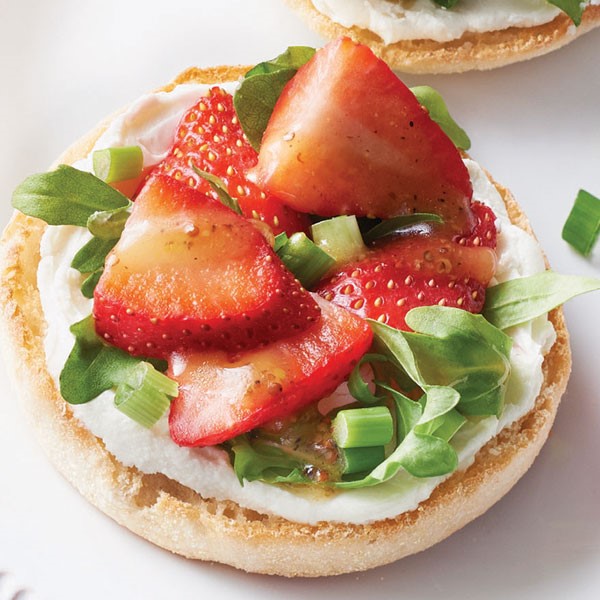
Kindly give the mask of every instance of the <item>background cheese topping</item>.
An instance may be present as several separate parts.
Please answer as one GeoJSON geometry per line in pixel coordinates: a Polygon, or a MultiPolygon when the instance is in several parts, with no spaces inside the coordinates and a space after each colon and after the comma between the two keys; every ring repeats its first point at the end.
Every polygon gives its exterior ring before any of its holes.
{"type": "MultiPolygon", "coordinates": [[[[551,22],[562,11],[544,0],[461,0],[452,10],[444,9],[431,0],[312,0],[314,7],[333,21],[345,27],[355,26],[375,32],[388,45],[402,40],[423,39],[445,42],[460,38],[466,32],[481,33],[515,27],[529,27],[551,22]]],[[[588,4],[599,4],[600,0],[593,0],[588,4]]]]}

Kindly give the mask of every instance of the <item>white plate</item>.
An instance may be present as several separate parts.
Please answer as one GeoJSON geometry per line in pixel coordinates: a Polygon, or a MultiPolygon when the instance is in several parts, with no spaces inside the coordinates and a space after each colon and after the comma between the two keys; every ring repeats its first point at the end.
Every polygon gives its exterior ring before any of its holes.
{"type": "MultiPolygon", "coordinates": [[[[247,575],[226,567],[188,561],[165,552],[127,532],[86,503],[45,461],[6,382],[0,398],[0,571],[10,571],[18,584],[36,590],[38,598],[93,599],[232,597],[303,598],[312,595],[332,598],[509,598],[582,599],[597,597],[600,590],[600,377],[599,372],[600,298],[598,294],[574,300],[566,307],[575,357],[573,375],[553,433],[535,466],[506,498],[481,518],[445,542],[424,553],[367,573],[320,580],[290,580],[247,575]]],[[[3,5],[0,23],[0,120],[2,127],[0,158],[1,224],[8,222],[11,189],[28,174],[45,169],[62,149],[111,111],[166,81],[189,65],[250,63],[274,56],[290,44],[318,45],[321,41],[277,0],[164,1],[128,2],[105,0],[37,2],[24,0],[3,5]]],[[[429,83],[441,90],[451,109],[473,138],[472,155],[513,191],[529,215],[556,271],[600,276],[600,255],[585,261],[560,241],[560,230],[579,186],[600,196],[600,80],[596,61],[600,51],[600,31],[595,31],[558,53],[530,62],[490,72],[450,76],[406,78],[408,83],[429,83]]]]}

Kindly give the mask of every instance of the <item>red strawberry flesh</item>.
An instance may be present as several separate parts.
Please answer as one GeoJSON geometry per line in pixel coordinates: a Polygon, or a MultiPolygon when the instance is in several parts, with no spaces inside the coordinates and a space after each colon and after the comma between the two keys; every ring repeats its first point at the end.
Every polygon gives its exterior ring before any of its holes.
{"type": "Polygon", "coordinates": [[[353,312],[361,317],[375,319],[396,328],[406,330],[405,315],[411,308],[436,304],[461,308],[477,314],[482,310],[485,299],[485,290],[495,271],[496,257],[494,250],[496,238],[493,212],[483,205],[475,204],[475,214],[478,219],[473,233],[468,238],[448,239],[445,227],[429,235],[408,235],[381,242],[374,247],[364,259],[344,266],[330,278],[319,285],[317,292],[326,299],[353,312]]]}
{"type": "Polygon", "coordinates": [[[170,361],[169,375],[179,383],[179,395],[172,403],[169,421],[171,436],[176,443],[183,446],[206,446],[220,443],[246,432],[268,421],[286,416],[332,392],[346,377],[371,344],[372,334],[368,324],[345,310],[317,298],[323,314],[317,325],[306,331],[274,343],[265,348],[249,351],[236,361],[230,361],[224,353],[208,352],[187,352],[174,355],[170,361]]]}
{"type": "Polygon", "coordinates": [[[472,232],[466,236],[458,236],[455,240],[461,245],[478,247],[483,246],[491,248],[496,248],[497,238],[497,233],[495,225],[496,217],[491,208],[480,202],[474,201],[471,205],[471,209],[474,215],[476,222],[472,232]]]}
{"type": "Polygon", "coordinates": [[[308,218],[285,205],[273,195],[267,194],[246,178],[246,171],[257,164],[258,155],[247,140],[235,113],[232,96],[216,86],[185,113],[178,127],[174,144],[165,160],[157,166],[157,170],[217,198],[209,184],[196,173],[193,167],[210,173],[222,179],[232,197],[236,198],[245,216],[261,220],[270,226],[275,234],[285,231],[290,235],[297,231],[306,231],[310,225],[308,218]]]}
{"type": "Polygon", "coordinates": [[[430,212],[442,215],[457,232],[471,232],[473,220],[469,205],[472,189],[468,172],[457,149],[410,91],[370,49],[344,38],[333,42],[315,54],[312,60],[302,67],[284,89],[276,105],[263,138],[258,165],[253,174],[260,185],[297,210],[325,216],[352,214],[385,218],[415,212],[430,212]]]}
{"type": "Polygon", "coordinates": [[[164,357],[181,348],[217,348],[232,352],[254,347],[306,329],[318,319],[320,310],[317,305],[283,265],[259,231],[248,221],[212,198],[169,177],[155,175],[147,184],[138,197],[120,240],[107,259],[104,272],[95,290],[94,311],[97,332],[111,343],[135,355],[164,357]]]}

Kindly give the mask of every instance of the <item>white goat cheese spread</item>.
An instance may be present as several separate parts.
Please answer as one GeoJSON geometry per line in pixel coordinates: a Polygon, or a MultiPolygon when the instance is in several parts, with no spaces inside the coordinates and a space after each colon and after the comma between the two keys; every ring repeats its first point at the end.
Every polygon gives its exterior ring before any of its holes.
{"type": "MultiPolygon", "coordinates": [[[[371,31],[379,36],[386,45],[405,40],[427,39],[439,42],[446,42],[457,39],[467,32],[480,33],[506,29],[510,27],[533,27],[550,22],[560,14],[561,10],[544,0],[461,0],[453,9],[446,9],[430,0],[312,0],[315,9],[337,23],[348,28],[354,26],[371,31]]],[[[585,4],[600,4],[600,0],[591,0],[585,4]]]]}
{"type": "MultiPolygon", "coordinates": [[[[108,391],[89,403],[71,407],[76,418],[92,433],[102,439],[107,449],[124,465],[133,466],[146,473],[161,473],[193,489],[206,498],[229,499],[258,512],[278,515],[293,521],[313,524],[322,520],[355,523],[364,523],[391,517],[416,508],[445,477],[418,479],[403,471],[391,480],[378,486],[320,495],[286,487],[279,487],[256,481],[240,485],[231,467],[227,453],[219,448],[186,448],[177,446],[169,436],[167,414],[151,429],[145,429],[116,409],[113,404],[114,393],[108,391]]],[[[71,259],[90,236],[86,229],[70,226],[48,228],[42,239],[38,282],[44,314],[48,325],[45,346],[48,368],[56,382],[74,342],[69,326],[91,314],[92,301],[83,297],[80,291],[82,275],[70,267],[71,259]]],[[[505,410],[501,418],[490,417],[474,419],[466,424],[453,440],[462,469],[471,464],[477,451],[505,426],[520,418],[533,407],[542,383],[542,359],[555,340],[554,329],[545,316],[511,330],[514,343],[511,355],[512,371],[508,385],[505,410]]],[[[146,166],[155,164],[165,157],[172,143],[175,129],[182,115],[210,87],[205,85],[181,85],[171,92],[162,92],[142,97],[115,119],[96,143],[95,148],[135,145],[142,146],[146,166]]],[[[510,223],[501,197],[481,168],[473,160],[465,160],[474,186],[474,198],[491,206],[497,216],[499,261],[496,277],[498,282],[539,272],[545,268],[543,256],[537,242],[525,232],[510,223]]],[[[90,157],[75,164],[77,168],[91,170],[90,157]]],[[[344,384],[334,394],[338,396],[348,393],[344,384]]],[[[236,84],[226,84],[225,88],[231,92],[236,84]]]]}

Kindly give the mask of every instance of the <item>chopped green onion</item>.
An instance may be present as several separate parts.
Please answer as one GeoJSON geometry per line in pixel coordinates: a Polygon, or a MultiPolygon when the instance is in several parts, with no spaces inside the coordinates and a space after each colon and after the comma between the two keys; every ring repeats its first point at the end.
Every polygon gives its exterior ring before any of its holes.
{"type": "Polygon", "coordinates": [[[292,235],[283,246],[276,251],[278,255],[286,266],[307,289],[311,289],[336,262],[333,258],[308,238],[304,232],[297,232],[292,235]]]}
{"type": "Polygon", "coordinates": [[[344,475],[369,472],[385,460],[385,453],[383,445],[374,447],[356,448],[341,448],[339,452],[342,464],[342,471],[344,475]]]}
{"type": "Polygon", "coordinates": [[[339,448],[359,448],[386,445],[392,438],[394,429],[392,416],[388,408],[384,406],[370,407],[341,410],[332,422],[334,439],[339,448]]]}
{"type": "Polygon", "coordinates": [[[194,166],[192,168],[197,175],[206,180],[217,195],[222,204],[229,208],[238,214],[242,214],[238,201],[230,195],[224,182],[218,177],[210,173],[201,170],[194,166]]]}
{"type": "Polygon", "coordinates": [[[584,256],[588,256],[592,250],[597,240],[600,229],[600,199],[583,190],[579,190],[573,207],[566,221],[562,231],[562,238],[566,241],[584,256]]]}
{"type": "Polygon", "coordinates": [[[369,230],[364,236],[365,243],[370,243],[378,239],[386,236],[409,228],[416,224],[427,222],[444,223],[443,218],[438,215],[430,213],[416,213],[408,215],[403,215],[385,220],[369,230]]]}
{"type": "Polygon", "coordinates": [[[321,248],[331,256],[339,264],[351,262],[360,258],[365,254],[366,250],[356,217],[354,215],[350,216],[343,215],[334,218],[318,222],[312,225],[312,236],[315,244],[321,248]]]}
{"type": "Polygon", "coordinates": [[[143,165],[143,154],[140,146],[130,146],[126,147],[116,147],[98,150],[93,153],[93,167],[94,173],[98,178],[107,183],[119,182],[138,177],[142,173],[143,165]]]}
{"type": "Polygon", "coordinates": [[[377,396],[372,393],[368,385],[362,377],[360,371],[361,367],[365,364],[376,362],[389,362],[386,356],[379,354],[366,354],[361,359],[350,374],[348,382],[348,390],[355,399],[364,404],[374,404],[383,400],[383,397],[377,396]]]}
{"type": "Polygon", "coordinates": [[[130,382],[120,384],[117,388],[114,403],[119,410],[144,427],[151,428],[162,416],[170,406],[171,399],[179,394],[177,383],[158,371],[149,362],[140,362],[136,370],[133,386],[130,382]]]}
{"type": "Polygon", "coordinates": [[[284,232],[283,232],[275,236],[273,249],[276,253],[287,243],[289,239],[286,233],[284,232]]]}

